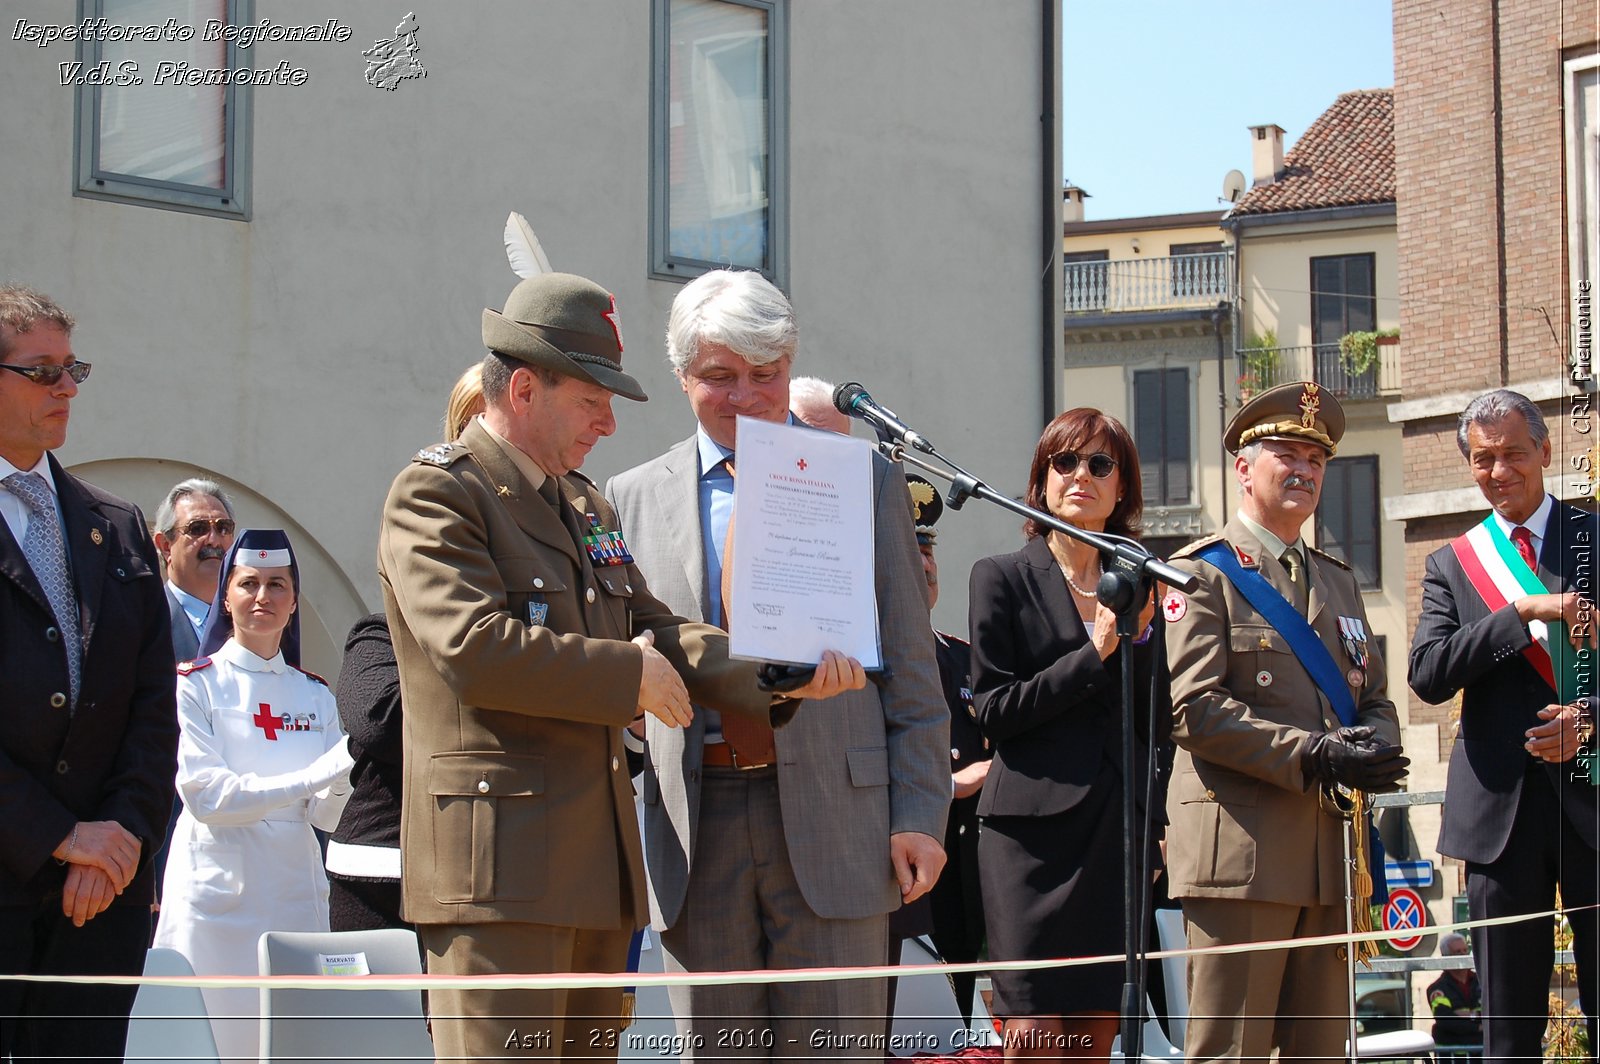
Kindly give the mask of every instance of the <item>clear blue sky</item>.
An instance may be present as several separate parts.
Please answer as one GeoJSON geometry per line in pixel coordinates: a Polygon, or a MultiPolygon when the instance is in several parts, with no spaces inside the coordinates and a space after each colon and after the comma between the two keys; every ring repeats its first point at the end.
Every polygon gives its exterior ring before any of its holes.
{"type": "Polygon", "coordinates": [[[1064,178],[1089,191],[1085,218],[1095,220],[1224,208],[1217,201],[1228,169],[1250,174],[1249,125],[1274,123],[1284,128],[1286,152],[1340,92],[1393,86],[1392,9],[1388,0],[1063,0],[1064,178]]]}

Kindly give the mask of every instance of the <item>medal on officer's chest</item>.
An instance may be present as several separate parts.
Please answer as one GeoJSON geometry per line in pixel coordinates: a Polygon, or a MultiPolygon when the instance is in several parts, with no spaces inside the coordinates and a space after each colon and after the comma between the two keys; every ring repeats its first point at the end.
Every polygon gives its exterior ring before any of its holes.
{"type": "Polygon", "coordinates": [[[598,515],[591,512],[586,515],[591,532],[583,538],[583,545],[592,565],[596,567],[614,566],[630,564],[634,559],[629,551],[620,531],[609,531],[605,529],[598,515]]]}
{"type": "Polygon", "coordinates": [[[1367,646],[1368,638],[1363,620],[1359,618],[1340,616],[1338,622],[1341,643],[1353,667],[1347,672],[1347,680],[1351,687],[1359,688],[1364,686],[1368,659],[1367,646]]]}

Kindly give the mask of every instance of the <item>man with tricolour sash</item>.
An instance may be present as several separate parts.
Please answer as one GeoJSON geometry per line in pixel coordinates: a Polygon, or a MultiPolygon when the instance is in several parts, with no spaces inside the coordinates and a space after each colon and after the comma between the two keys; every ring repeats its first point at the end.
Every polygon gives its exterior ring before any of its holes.
{"type": "MultiPolygon", "coordinates": [[[[1596,703],[1594,600],[1596,521],[1594,513],[1559,502],[1546,491],[1543,475],[1553,459],[1548,429],[1535,403],[1504,388],[1475,398],[1459,417],[1457,443],[1492,513],[1427,559],[1422,604],[1410,654],[1409,683],[1422,700],[1440,704],[1461,693],[1460,730],[1451,752],[1439,851],[1466,861],[1469,910],[1472,921],[1546,913],[1555,907],[1557,886],[1573,938],[1580,996],[1592,1047],[1595,1043],[1600,942],[1597,938],[1597,806],[1592,728],[1596,703]]],[[[1547,917],[1473,928],[1473,948],[1483,988],[1485,1059],[1539,1059],[1554,955],[1552,925],[1547,917]]]]}
{"type": "MultiPolygon", "coordinates": [[[[1199,578],[1193,594],[1170,591],[1163,595],[1177,750],[1169,793],[1168,868],[1173,896],[1182,899],[1192,948],[1346,933],[1351,911],[1350,894],[1372,886],[1346,874],[1346,842],[1368,861],[1364,829],[1345,835],[1353,795],[1392,788],[1405,771],[1395,707],[1386,694],[1385,668],[1367,620],[1357,579],[1345,563],[1305,543],[1301,530],[1318,505],[1325,467],[1344,432],[1345,416],[1335,397],[1308,381],[1267,390],[1245,404],[1225,431],[1241,493],[1239,510],[1219,534],[1185,547],[1172,562],[1199,578]]],[[[1186,1051],[1189,1061],[1266,1059],[1275,1048],[1283,1061],[1342,1058],[1348,1029],[1347,961],[1339,945],[1318,945],[1192,957],[1186,1051]]]]}

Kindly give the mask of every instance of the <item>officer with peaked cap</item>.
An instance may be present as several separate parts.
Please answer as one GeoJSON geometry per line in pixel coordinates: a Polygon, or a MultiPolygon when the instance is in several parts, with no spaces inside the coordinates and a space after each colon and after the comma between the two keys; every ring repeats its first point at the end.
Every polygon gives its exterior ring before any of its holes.
{"type": "MultiPolygon", "coordinates": [[[[754,665],[729,660],[725,632],[672,615],[645,587],[611,507],[578,468],[597,441],[615,430],[612,395],[643,401],[645,392],[622,368],[623,342],[612,294],[585,278],[552,272],[521,281],[500,310],[483,312],[485,410],[453,443],[426,448],[397,476],[385,505],[377,560],[406,710],[404,745],[402,914],[417,926],[431,974],[622,972],[631,934],[647,917],[641,847],[620,733],[638,715],[649,713],[674,728],[690,722],[690,699],[726,713],[770,715],[771,697],[757,689],[754,665]]],[[[504,1056],[616,1056],[621,988],[484,990],[431,990],[435,1050],[440,1061],[504,1056]]],[[[807,691],[829,691],[839,678],[821,667],[807,691]]]]}
{"type": "MultiPolygon", "coordinates": [[[[1386,693],[1385,667],[1370,631],[1356,578],[1344,562],[1305,543],[1300,532],[1319,502],[1325,467],[1344,434],[1345,418],[1337,398],[1314,383],[1301,382],[1270,389],[1244,404],[1225,431],[1241,494],[1239,510],[1220,533],[1181,549],[1172,561],[1200,581],[1191,595],[1172,590],[1163,595],[1177,752],[1169,795],[1168,867],[1172,896],[1183,900],[1191,948],[1344,933],[1348,912],[1342,863],[1345,822],[1323,807],[1321,792],[1336,785],[1370,791],[1390,789],[1405,771],[1395,708],[1386,693]]],[[[1340,946],[1322,946],[1192,957],[1188,1060],[1266,1059],[1274,1047],[1284,1060],[1342,1057],[1347,1033],[1347,975],[1340,946]]]]}

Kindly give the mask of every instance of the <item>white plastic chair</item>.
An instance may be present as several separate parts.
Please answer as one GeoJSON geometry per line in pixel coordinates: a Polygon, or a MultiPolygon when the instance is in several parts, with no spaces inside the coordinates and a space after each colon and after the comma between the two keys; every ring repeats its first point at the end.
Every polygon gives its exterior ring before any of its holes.
{"type": "MultiPolygon", "coordinates": [[[[344,1064],[434,1060],[433,1046],[422,1017],[420,991],[377,990],[297,989],[263,987],[260,992],[260,1060],[294,1060],[304,1064],[317,1061],[338,1061],[344,1064]]],[[[416,935],[405,928],[349,932],[266,932],[258,941],[258,965],[261,975],[322,975],[322,956],[361,955],[370,975],[419,975],[422,971],[416,935]]]]}
{"type": "MultiPolygon", "coordinates": [[[[1187,990],[1187,963],[1184,957],[1172,957],[1161,960],[1164,981],[1168,1023],[1172,1044],[1181,1049],[1185,1041],[1188,1011],[1187,990]]],[[[1181,909],[1159,908],[1154,910],[1158,939],[1161,950],[1187,949],[1187,934],[1181,909]]]]}
{"type": "MultiPolygon", "coordinates": [[[[942,974],[899,977],[889,1051],[893,1055],[908,1058],[921,1053],[948,1055],[974,1043],[974,1036],[969,1034],[950,980],[942,974]]],[[[900,965],[921,965],[941,963],[942,959],[930,939],[924,936],[904,938],[901,948],[900,965]]],[[[973,1023],[981,1022],[976,1015],[973,1023]]]]}
{"type": "MultiPolygon", "coordinates": [[[[159,986],[145,984],[138,988],[130,1016],[125,1049],[125,1060],[145,1064],[216,1064],[218,1054],[202,992],[197,986],[159,986]]],[[[143,973],[147,976],[191,976],[195,974],[185,955],[171,949],[155,948],[147,952],[143,973]]]]}

